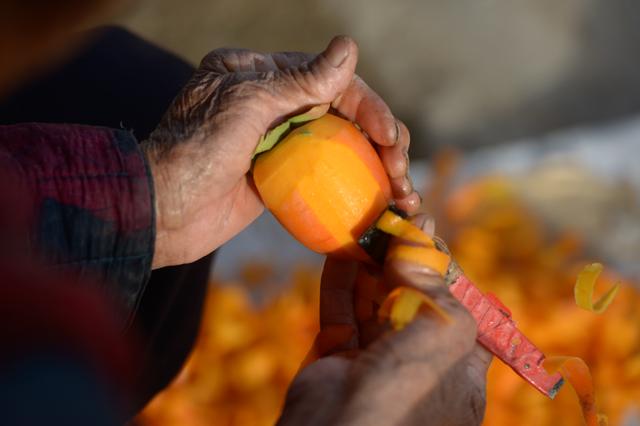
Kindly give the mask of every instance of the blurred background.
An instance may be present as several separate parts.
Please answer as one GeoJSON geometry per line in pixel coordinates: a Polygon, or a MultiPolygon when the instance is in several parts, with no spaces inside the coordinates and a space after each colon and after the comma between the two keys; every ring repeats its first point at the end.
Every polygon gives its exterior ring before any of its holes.
{"type": "MultiPolygon", "coordinates": [[[[286,50],[320,51],[334,34],[349,34],[360,43],[359,74],[382,95],[412,131],[412,174],[425,199],[425,210],[439,219],[438,232],[447,239],[464,270],[485,290],[491,290],[510,306],[521,328],[548,354],[582,356],[591,366],[601,406],[613,425],[640,425],[640,296],[637,291],[640,276],[640,64],[636,49],[640,36],[640,3],[630,0],[519,0],[406,0],[391,2],[379,0],[244,1],[222,0],[142,0],[128,8],[114,21],[196,64],[205,53],[216,47],[241,47],[263,51],[286,50]],[[607,274],[603,282],[623,281],[625,288],[609,311],[601,316],[580,311],[573,303],[572,288],[578,269],[592,261],[604,262],[607,274]]],[[[270,424],[276,418],[286,387],[313,339],[316,328],[317,286],[322,258],[304,249],[286,234],[268,213],[220,251],[212,276],[213,285],[199,345],[175,384],[152,402],[138,420],[148,425],[221,424],[270,424]]],[[[553,403],[541,396],[496,361],[490,372],[486,425],[581,425],[578,403],[568,388],[553,403]]]]}
{"type": "MultiPolygon", "coordinates": [[[[359,74],[380,94],[412,131],[412,175],[425,200],[424,210],[438,218],[438,233],[448,241],[456,259],[480,288],[496,293],[511,309],[522,330],[548,355],[580,355],[591,367],[601,408],[613,425],[640,425],[640,169],[640,60],[636,47],[640,39],[640,3],[633,0],[395,0],[298,0],[246,1],[228,0],[137,0],[103,23],[121,25],[196,65],[208,51],[218,47],[240,47],[263,51],[285,50],[320,51],[334,34],[349,34],[360,43],[359,74]],[[607,313],[597,315],[578,309],[573,302],[573,285],[579,269],[595,260],[603,263],[606,271],[596,292],[618,280],[624,287],[607,313]]],[[[220,250],[212,274],[206,314],[197,347],[174,384],[152,401],[135,422],[144,425],[268,425],[276,420],[287,387],[317,332],[318,280],[323,258],[304,249],[286,234],[268,213],[253,225],[220,250]]],[[[486,425],[581,425],[579,405],[567,386],[554,401],[548,401],[496,360],[490,371],[486,425]]]]}
{"type": "Polygon", "coordinates": [[[287,50],[320,51],[334,34],[344,33],[353,36],[360,44],[359,73],[387,102],[412,131],[412,156],[417,182],[422,183],[428,168],[428,158],[441,149],[455,147],[465,153],[465,177],[497,171],[520,174],[523,194],[553,225],[574,227],[593,240],[594,249],[602,250],[629,272],[637,273],[640,244],[637,199],[640,183],[640,168],[635,167],[635,159],[640,157],[640,57],[634,50],[640,35],[640,4],[631,0],[598,1],[594,0],[522,0],[397,1],[392,4],[381,0],[310,0],[301,5],[295,0],[276,0],[272,2],[191,0],[187,2],[140,0],[125,8],[115,22],[197,64],[203,55],[216,47],[240,47],[263,51],[287,50]]]}
{"type": "Polygon", "coordinates": [[[361,46],[359,73],[376,88],[410,126],[417,142],[414,147],[418,153],[426,153],[428,148],[452,142],[466,146],[499,142],[573,125],[601,122],[634,114],[640,106],[640,84],[637,77],[640,60],[634,48],[640,33],[637,21],[640,6],[632,0],[567,0],[560,2],[552,0],[492,0],[420,1],[404,0],[391,3],[381,0],[308,0],[303,3],[293,0],[275,0],[271,2],[220,0],[158,1],[141,0],[125,10],[118,22],[196,63],[211,49],[222,46],[251,48],[264,51],[283,50],[319,51],[334,34],[344,33],[354,36],[361,46]]]}

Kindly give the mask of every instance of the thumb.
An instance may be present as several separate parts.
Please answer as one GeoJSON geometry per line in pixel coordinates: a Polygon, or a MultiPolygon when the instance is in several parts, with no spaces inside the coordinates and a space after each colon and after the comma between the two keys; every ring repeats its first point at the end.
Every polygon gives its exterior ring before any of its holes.
{"type": "Polygon", "coordinates": [[[309,62],[304,62],[298,66],[281,69],[276,75],[273,87],[280,102],[280,115],[287,115],[313,105],[330,103],[346,90],[353,78],[358,58],[358,47],[352,39],[346,36],[338,36],[333,38],[325,50],[309,62]]]}

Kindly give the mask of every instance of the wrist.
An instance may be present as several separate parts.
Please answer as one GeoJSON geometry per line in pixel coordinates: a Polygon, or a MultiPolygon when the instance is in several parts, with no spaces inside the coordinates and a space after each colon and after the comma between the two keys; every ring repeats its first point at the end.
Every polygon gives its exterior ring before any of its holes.
{"type": "Polygon", "coordinates": [[[153,217],[155,230],[154,237],[155,238],[152,265],[152,269],[157,269],[163,267],[172,265],[171,256],[168,248],[170,247],[167,223],[167,196],[175,192],[169,188],[169,180],[165,168],[159,158],[155,143],[151,139],[141,143],[142,152],[146,159],[154,195],[153,200],[153,208],[154,212],[153,217]]]}

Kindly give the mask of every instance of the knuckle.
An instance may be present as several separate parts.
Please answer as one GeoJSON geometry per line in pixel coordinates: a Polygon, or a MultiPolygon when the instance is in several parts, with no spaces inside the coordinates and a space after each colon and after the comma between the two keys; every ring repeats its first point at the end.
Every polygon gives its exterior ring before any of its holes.
{"type": "Polygon", "coordinates": [[[245,79],[241,80],[234,78],[227,82],[223,90],[222,96],[224,96],[228,101],[236,103],[249,101],[254,102],[257,104],[263,104],[271,94],[270,85],[258,80],[245,79]]]}
{"type": "Polygon", "coordinates": [[[208,69],[216,67],[224,63],[224,58],[231,54],[231,49],[225,48],[221,48],[208,52],[203,58],[200,63],[199,68],[202,69],[208,69]]]}

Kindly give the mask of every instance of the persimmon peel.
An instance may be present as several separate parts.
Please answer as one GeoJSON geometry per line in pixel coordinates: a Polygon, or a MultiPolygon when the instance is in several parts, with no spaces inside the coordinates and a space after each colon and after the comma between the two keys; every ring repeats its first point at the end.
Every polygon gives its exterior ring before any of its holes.
{"type": "Polygon", "coordinates": [[[544,367],[550,373],[559,372],[563,377],[573,388],[579,400],[583,415],[587,426],[606,426],[608,421],[606,416],[598,413],[595,399],[595,395],[592,377],[588,367],[582,359],[577,357],[556,356],[544,359],[544,367]]]}
{"type": "Polygon", "coordinates": [[[399,287],[390,292],[378,312],[379,319],[383,321],[388,319],[395,330],[401,330],[414,319],[417,314],[423,310],[431,310],[437,314],[441,319],[448,323],[454,322],[451,316],[438,305],[435,301],[425,294],[415,289],[408,287],[399,287]]]}
{"type": "Polygon", "coordinates": [[[616,284],[611,288],[599,299],[595,302],[592,301],[594,289],[598,277],[603,269],[602,263],[594,263],[586,266],[579,274],[574,289],[575,302],[580,307],[586,310],[594,312],[599,314],[605,311],[615,297],[619,289],[619,284],[616,284]]]}
{"type": "Polygon", "coordinates": [[[377,228],[391,235],[405,239],[409,241],[424,245],[430,247],[434,247],[434,242],[428,235],[419,228],[407,220],[387,209],[378,220],[376,224],[377,228]]]}

